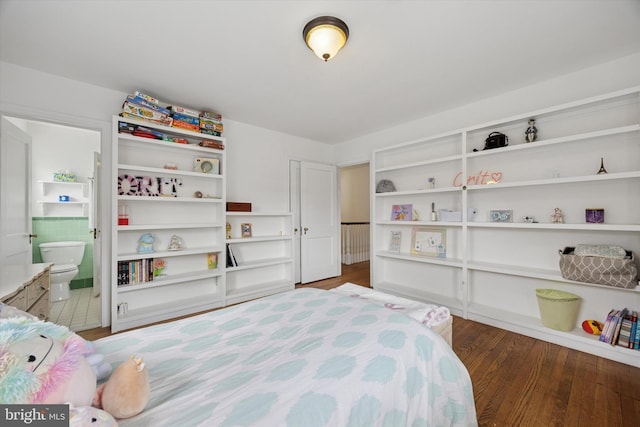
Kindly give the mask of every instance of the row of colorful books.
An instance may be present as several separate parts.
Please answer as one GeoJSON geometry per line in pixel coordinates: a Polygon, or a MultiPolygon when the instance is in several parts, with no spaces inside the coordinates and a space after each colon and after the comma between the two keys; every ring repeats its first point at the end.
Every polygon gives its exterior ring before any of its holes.
{"type": "Polygon", "coordinates": [[[127,261],[118,261],[117,270],[118,270],[117,279],[117,286],[130,285],[150,282],[154,280],[154,261],[153,257],[148,259],[144,259],[127,261]]]}
{"type": "Polygon", "coordinates": [[[202,112],[179,106],[172,106],[162,107],[157,99],[139,91],[135,91],[133,95],[128,95],[123,104],[121,116],[141,120],[160,125],[180,128],[215,136],[221,136],[223,131],[222,116],[216,112],[202,111],[202,112]]]}
{"type": "Polygon", "coordinates": [[[614,346],[616,345],[632,349],[640,350],[640,328],[638,324],[638,311],[624,308],[620,310],[612,309],[609,313],[604,324],[602,332],[600,336],[600,341],[610,344],[614,346]]]}

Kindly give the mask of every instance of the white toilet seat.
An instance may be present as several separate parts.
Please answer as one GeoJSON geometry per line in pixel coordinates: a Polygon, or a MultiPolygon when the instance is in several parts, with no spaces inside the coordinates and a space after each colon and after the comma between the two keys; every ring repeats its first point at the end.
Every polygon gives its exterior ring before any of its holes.
{"type": "Polygon", "coordinates": [[[77,270],[78,267],[74,264],[54,264],[51,269],[52,274],[68,272],[70,271],[77,270]]]}

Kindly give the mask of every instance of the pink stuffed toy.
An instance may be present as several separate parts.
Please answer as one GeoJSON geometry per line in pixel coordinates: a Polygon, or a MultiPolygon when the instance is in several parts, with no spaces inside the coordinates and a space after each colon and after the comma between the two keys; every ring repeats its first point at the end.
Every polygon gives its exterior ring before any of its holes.
{"type": "Polygon", "coordinates": [[[13,317],[4,319],[0,318],[0,402],[7,404],[62,404],[67,403],[77,411],[94,403],[116,418],[124,418],[134,416],[143,410],[148,401],[149,390],[147,374],[141,359],[127,361],[113,373],[110,379],[97,391],[96,373],[87,359],[94,351],[89,343],[65,327],[51,323],[24,317],[13,317]],[[125,396],[124,401],[118,394],[125,396]]]}

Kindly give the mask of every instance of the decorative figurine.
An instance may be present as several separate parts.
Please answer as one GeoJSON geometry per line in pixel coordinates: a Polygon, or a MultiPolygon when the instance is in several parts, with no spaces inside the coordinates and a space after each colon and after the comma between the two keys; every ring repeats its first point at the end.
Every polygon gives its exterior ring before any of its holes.
{"type": "Polygon", "coordinates": [[[537,129],[535,126],[535,119],[531,118],[528,122],[529,126],[526,131],[525,134],[526,139],[525,142],[528,143],[534,142],[537,138],[537,129]]]}
{"type": "Polygon", "coordinates": [[[158,277],[162,275],[166,267],[166,262],[164,259],[160,258],[155,258],[153,262],[153,275],[154,277],[158,277]]]}
{"type": "Polygon", "coordinates": [[[181,250],[184,249],[184,243],[182,239],[178,236],[176,235],[172,235],[170,241],[168,248],[168,250],[173,251],[181,250]]]}
{"type": "Polygon", "coordinates": [[[148,253],[153,253],[154,251],[153,245],[154,241],[154,236],[150,233],[146,233],[141,235],[138,241],[137,253],[141,254],[148,253]]]}
{"type": "Polygon", "coordinates": [[[527,223],[535,223],[537,222],[533,216],[524,216],[523,219],[524,222],[527,223]]]}
{"type": "Polygon", "coordinates": [[[552,223],[564,223],[564,216],[560,208],[556,208],[554,209],[554,213],[552,216],[552,223]]]}
{"type": "Polygon", "coordinates": [[[226,239],[231,239],[231,224],[227,222],[226,225],[226,239]]]}
{"type": "Polygon", "coordinates": [[[601,156],[601,164],[600,168],[597,173],[598,174],[606,174],[608,173],[604,166],[603,162],[603,158],[601,156]]]}
{"type": "Polygon", "coordinates": [[[418,211],[414,208],[412,211],[412,221],[417,221],[419,220],[419,216],[418,211]]]}

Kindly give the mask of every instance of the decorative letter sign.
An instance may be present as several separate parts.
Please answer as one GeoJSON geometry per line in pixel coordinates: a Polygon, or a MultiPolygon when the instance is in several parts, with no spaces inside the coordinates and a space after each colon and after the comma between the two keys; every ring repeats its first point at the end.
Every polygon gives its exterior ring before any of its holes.
{"type": "MultiPolygon", "coordinates": [[[[501,181],[503,176],[502,172],[496,171],[497,172],[492,172],[480,170],[477,175],[469,175],[467,179],[466,185],[478,185],[495,184],[501,181]]],[[[460,187],[463,185],[462,180],[462,172],[460,172],[454,177],[453,184],[454,187],[460,187]]]]}

